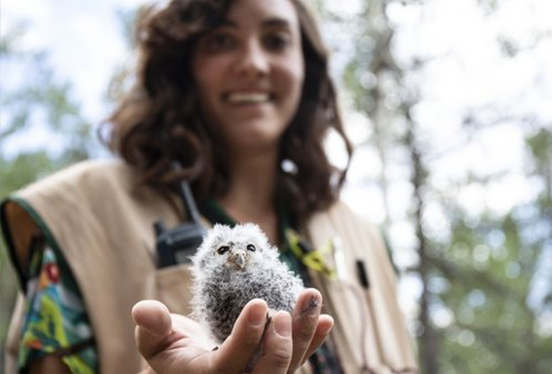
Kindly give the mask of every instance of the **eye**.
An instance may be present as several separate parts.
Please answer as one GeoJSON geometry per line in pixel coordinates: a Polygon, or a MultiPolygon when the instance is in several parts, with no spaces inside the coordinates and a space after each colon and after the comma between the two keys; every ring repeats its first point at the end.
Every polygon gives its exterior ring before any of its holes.
{"type": "Polygon", "coordinates": [[[282,51],[286,49],[291,43],[291,38],[289,35],[279,32],[281,33],[277,33],[266,35],[263,40],[263,43],[268,50],[276,52],[282,51]]]}
{"type": "Polygon", "coordinates": [[[218,254],[222,255],[223,254],[227,252],[228,250],[229,252],[230,247],[228,246],[222,246],[217,249],[218,254]]]}
{"type": "Polygon", "coordinates": [[[216,32],[210,35],[207,35],[201,43],[204,50],[208,52],[217,52],[226,50],[230,49],[235,45],[235,41],[233,37],[229,33],[225,32],[216,32]]]}
{"type": "Polygon", "coordinates": [[[247,246],[247,250],[254,252],[256,251],[256,247],[254,245],[250,244],[248,245],[247,246]]]}

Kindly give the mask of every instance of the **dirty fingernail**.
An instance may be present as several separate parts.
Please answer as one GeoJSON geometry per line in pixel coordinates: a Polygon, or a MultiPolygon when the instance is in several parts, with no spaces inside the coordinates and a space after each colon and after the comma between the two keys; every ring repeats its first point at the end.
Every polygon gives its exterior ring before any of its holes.
{"type": "Polygon", "coordinates": [[[311,316],[313,316],[319,313],[321,305],[321,301],[320,297],[317,295],[309,298],[304,301],[302,306],[301,315],[305,315],[307,314],[311,316]]]}

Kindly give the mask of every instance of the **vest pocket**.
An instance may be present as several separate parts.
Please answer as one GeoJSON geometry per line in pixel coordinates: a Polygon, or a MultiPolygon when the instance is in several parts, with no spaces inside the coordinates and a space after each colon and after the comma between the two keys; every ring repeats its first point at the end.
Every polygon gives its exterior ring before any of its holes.
{"type": "Polygon", "coordinates": [[[170,266],[156,271],[156,280],[157,298],[166,305],[171,313],[176,313],[188,316],[192,311],[190,303],[191,299],[191,286],[192,282],[191,269],[191,265],[187,264],[181,264],[183,265],[170,266]]]}

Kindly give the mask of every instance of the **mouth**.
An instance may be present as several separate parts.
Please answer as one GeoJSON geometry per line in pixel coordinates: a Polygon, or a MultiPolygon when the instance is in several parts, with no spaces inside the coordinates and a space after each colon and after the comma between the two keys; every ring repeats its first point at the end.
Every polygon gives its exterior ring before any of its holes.
{"type": "Polygon", "coordinates": [[[240,92],[235,91],[223,94],[223,100],[228,103],[232,105],[239,105],[237,106],[246,105],[252,105],[268,103],[274,101],[275,97],[274,95],[268,92],[253,92],[255,91],[247,92],[240,92]]]}

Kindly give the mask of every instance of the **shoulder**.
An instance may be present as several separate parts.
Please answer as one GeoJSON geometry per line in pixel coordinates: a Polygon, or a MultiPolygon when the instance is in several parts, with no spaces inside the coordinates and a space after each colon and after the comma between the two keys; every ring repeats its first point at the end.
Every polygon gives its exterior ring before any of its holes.
{"type": "Polygon", "coordinates": [[[309,221],[309,225],[330,225],[340,227],[351,227],[372,230],[377,230],[374,224],[369,221],[369,220],[353,210],[348,204],[341,200],[337,200],[327,209],[314,214],[309,221]]]}
{"type": "Polygon", "coordinates": [[[131,187],[138,178],[135,172],[121,160],[117,159],[97,159],[80,162],[42,178],[17,192],[16,195],[26,199],[35,196],[65,194],[80,191],[82,194],[88,191],[103,190],[108,186],[118,185],[131,187]]]}
{"type": "Polygon", "coordinates": [[[318,212],[312,216],[307,225],[307,229],[312,241],[321,245],[326,241],[330,240],[337,241],[347,244],[347,247],[354,252],[358,252],[385,251],[385,246],[380,234],[378,227],[367,219],[356,212],[347,204],[343,200],[338,200],[327,209],[323,211],[318,212]]]}
{"type": "Polygon", "coordinates": [[[101,160],[87,160],[68,167],[48,176],[44,177],[11,195],[5,202],[14,201],[23,206],[35,216],[50,224],[59,220],[76,219],[81,220],[83,212],[101,216],[110,212],[117,206],[123,205],[126,207],[134,203],[133,197],[136,186],[139,180],[138,174],[120,160],[114,159],[103,159],[101,160]]]}
{"type": "Polygon", "coordinates": [[[37,181],[34,185],[47,185],[59,183],[77,183],[82,182],[95,184],[107,182],[111,180],[122,180],[129,179],[134,174],[130,168],[121,159],[94,159],[84,161],[74,164],[51,175],[45,177],[37,181]]]}

